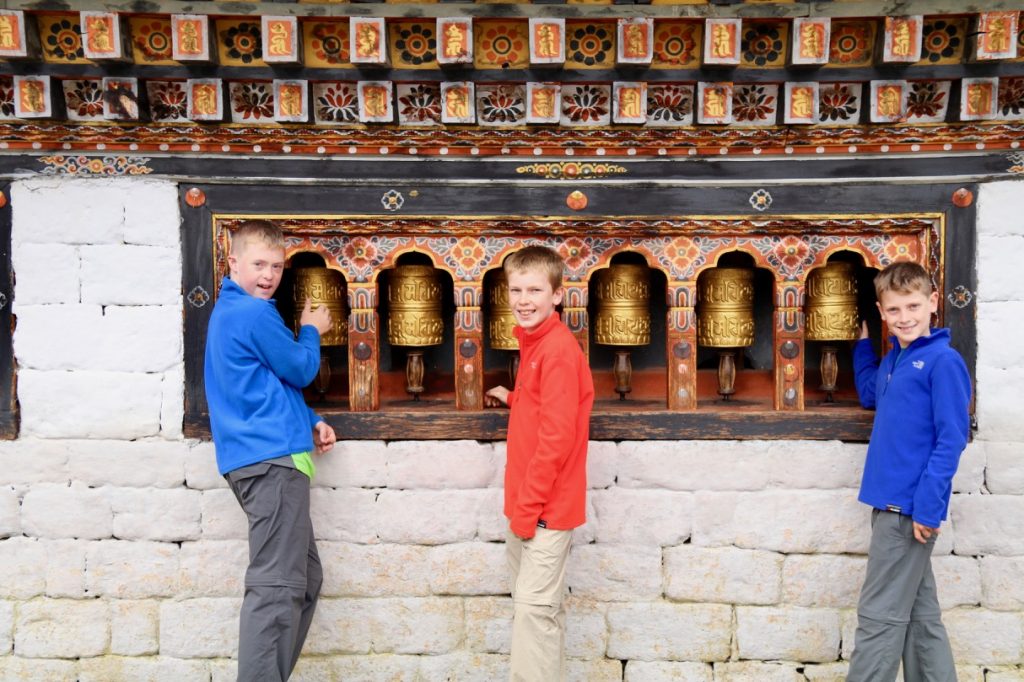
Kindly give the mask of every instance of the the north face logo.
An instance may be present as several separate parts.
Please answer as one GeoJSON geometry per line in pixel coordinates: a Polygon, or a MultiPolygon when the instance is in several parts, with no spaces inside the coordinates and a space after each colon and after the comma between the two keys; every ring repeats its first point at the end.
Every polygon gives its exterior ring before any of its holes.
{"type": "Polygon", "coordinates": [[[912,364],[916,369],[921,370],[925,366],[925,362],[922,360],[917,360],[912,362],[912,364]]]}

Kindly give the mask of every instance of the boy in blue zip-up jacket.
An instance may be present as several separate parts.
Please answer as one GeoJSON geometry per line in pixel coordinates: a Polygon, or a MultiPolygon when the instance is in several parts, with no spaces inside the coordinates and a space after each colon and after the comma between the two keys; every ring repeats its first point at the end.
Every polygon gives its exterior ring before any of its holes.
{"type": "Polygon", "coordinates": [[[312,381],[320,366],[320,336],[330,330],[331,318],[325,306],[312,311],[308,299],[301,315],[298,338],[285,326],[272,297],[281,281],[285,262],[283,234],[269,221],[243,221],[232,237],[229,259],[230,279],[225,278],[210,320],[205,353],[205,387],[218,466],[247,516],[249,529],[249,559],[240,619],[238,661],[239,682],[288,680],[300,653],[313,616],[323,576],[309,512],[310,482],[314,472],[311,451],[327,452],[335,441],[334,430],[305,405],[301,389],[312,381]]]}
{"type": "Polygon", "coordinates": [[[862,406],[876,411],[858,500],[872,507],[872,534],[867,569],[858,605],[858,626],[847,682],[889,682],[895,679],[902,658],[905,681],[956,682],[956,674],[949,642],[943,625],[930,558],[941,522],[947,517],[953,477],[968,439],[971,386],[968,371],[960,354],[950,346],[950,330],[930,328],[931,317],[937,310],[938,296],[925,269],[917,264],[901,262],[886,267],[874,279],[880,314],[894,337],[893,349],[878,363],[863,324],[861,336],[854,349],[855,379],[862,406]]]}

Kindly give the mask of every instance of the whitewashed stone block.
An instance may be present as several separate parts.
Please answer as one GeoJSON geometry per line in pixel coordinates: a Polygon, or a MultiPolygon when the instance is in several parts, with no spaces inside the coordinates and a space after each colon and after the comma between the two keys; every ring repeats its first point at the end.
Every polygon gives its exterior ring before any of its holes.
{"type": "Polygon", "coordinates": [[[229,657],[237,654],[238,638],[238,622],[241,600],[229,598],[202,598],[186,600],[165,600],[160,603],[159,628],[160,654],[164,656],[187,659],[196,658],[229,657]]]}
{"type": "Polygon", "coordinates": [[[366,653],[426,654],[433,655],[448,653],[458,648],[464,637],[463,609],[461,598],[424,598],[350,599],[335,599],[321,600],[307,642],[307,652],[319,654],[366,653]]]}
{"type": "MultiPolygon", "coordinates": [[[[227,489],[222,490],[209,490],[202,492],[200,501],[201,515],[201,533],[203,540],[248,540],[248,525],[245,515],[231,491],[227,489]]],[[[320,530],[317,526],[314,518],[314,527],[318,538],[320,530]]]]}
{"type": "Polygon", "coordinates": [[[459,653],[437,656],[421,657],[419,672],[421,678],[425,680],[459,680],[459,682],[490,682],[509,679],[508,657],[495,654],[473,654],[458,652],[459,653]]]}
{"type": "Polygon", "coordinates": [[[338,655],[369,654],[373,646],[373,636],[372,629],[375,625],[372,619],[377,599],[326,599],[320,598],[304,648],[304,653],[319,655],[338,655]]]}
{"type": "MultiPolygon", "coordinates": [[[[177,596],[181,598],[214,597],[242,597],[244,592],[244,575],[249,561],[247,541],[239,540],[204,540],[197,542],[187,542],[181,544],[178,556],[180,570],[177,596]]],[[[344,567],[339,565],[326,572],[333,573],[344,567]]]]}
{"type": "Polygon", "coordinates": [[[461,489],[488,488],[495,475],[496,464],[493,448],[488,444],[463,439],[462,441],[402,441],[392,442],[387,445],[387,486],[390,490],[413,489],[461,489]]]}
{"type": "Polygon", "coordinates": [[[592,545],[574,545],[568,558],[567,581],[570,591],[576,596],[604,601],[624,601],[628,602],[654,600],[659,598],[662,592],[661,559],[661,548],[641,545],[592,545]]]}
{"type": "Polygon", "coordinates": [[[665,546],[679,544],[690,536],[693,512],[693,497],[691,493],[648,489],[633,490],[617,487],[606,490],[594,491],[591,496],[597,520],[596,536],[598,543],[609,543],[665,546]]]}
{"type": "Polygon", "coordinates": [[[78,246],[54,243],[50,244],[23,243],[12,249],[12,264],[16,278],[15,300],[16,310],[20,314],[22,306],[44,304],[77,304],[80,299],[79,261],[78,246]]]}
{"type": "Polygon", "coordinates": [[[179,568],[178,547],[171,543],[109,540],[89,544],[86,557],[86,583],[88,594],[119,599],[134,599],[175,596],[179,588],[179,568]]]}
{"type": "Polygon", "coordinates": [[[497,595],[509,593],[510,589],[505,546],[498,543],[470,542],[442,545],[430,548],[428,552],[428,569],[425,577],[429,578],[430,592],[439,595],[497,595]]]}
{"type": "MultiPolygon", "coordinates": [[[[566,600],[566,656],[583,659],[603,659],[606,653],[608,636],[607,613],[607,604],[570,595],[566,600]]],[[[621,677],[621,665],[619,672],[621,677]]]]}
{"type": "Polygon", "coordinates": [[[959,606],[974,606],[981,603],[982,595],[981,572],[978,560],[972,557],[950,555],[946,556],[933,557],[932,566],[936,581],[939,601],[942,609],[946,610],[959,606]]]}
{"type": "Polygon", "coordinates": [[[732,634],[732,608],[724,605],[688,605],[663,602],[612,604],[608,607],[609,638],[607,656],[614,659],[713,661],[723,661],[729,659],[732,634]]]}
{"type": "MultiPolygon", "coordinates": [[[[1024,351],[1019,344],[1005,342],[1006,334],[1024,331],[1024,300],[1015,301],[992,301],[978,302],[977,331],[979,341],[978,354],[978,364],[999,369],[1007,369],[1021,366],[1024,362],[1024,351]]],[[[1024,245],[1024,237],[1020,240],[1024,245]]]]}
{"type": "Polygon", "coordinates": [[[751,661],[739,661],[741,662],[714,663],[715,682],[803,682],[804,678],[798,671],[796,664],[778,663],[766,663],[751,661]]]}
{"type": "MultiPolygon", "coordinates": [[[[464,599],[465,615],[465,631],[466,637],[465,646],[470,652],[510,654],[511,628],[514,611],[513,604],[510,597],[476,597],[464,599]]],[[[567,640],[569,635],[567,625],[567,640]]]]}
{"type": "Polygon", "coordinates": [[[692,539],[693,545],[704,546],[734,545],[743,548],[772,550],[787,553],[866,553],[870,539],[869,512],[867,507],[857,502],[855,490],[833,491],[793,491],[770,490],[760,493],[732,493],[700,492],[696,494],[694,524],[692,539]]]}
{"type": "Polygon", "coordinates": [[[18,391],[22,419],[21,434],[46,438],[111,438],[128,440],[157,435],[160,425],[161,377],[155,374],[85,371],[48,371],[20,370],[19,374],[18,391]]]}
{"type": "Polygon", "coordinates": [[[1024,420],[1020,419],[1019,398],[1018,387],[1024,385],[1024,367],[1017,367],[1006,369],[991,368],[986,365],[979,365],[977,369],[977,385],[978,389],[977,410],[979,429],[977,436],[983,440],[1014,441],[1024,441],[1024,420]]]}
{"type": "MultiPolygon", "coordinates": [[[[21,537],[13,537],[0,541],[0,599],[26,600],[44,593],[46,588],[46,570],[39,570],[47,564],[46,546],[37,539],[21,537]]],[[[0,601],[0,605],[14,602],[0,601]]]]}
{"type": "Polygon", "coordinates": [[[566,662],[566,682],[620,682],[622,678],[622,666],[620,662],[604,659],[598,659],[582,660],[569,658],[566,662]]]}
{"type": "Polygon", "coordinates": [[[82,661],[78,682],[110,682],[114,680],[120,680],[136,682],[163,682],[173,680],[209,680],[211,663],[203,660],[188,660],[165,657],[147,657],[143,658],[125,657],[102,657],[82,661]]]}
{"type": "Polygon", "coordinates": [[[181,306],[103,306],[92,304],[68,305],[19,306],[18,325],[14,337],[15,353],[21,367],[42,370],[97,370],[139,372],[159,372],[182,363],[181,306]],[[74,337],[74,343],[68,343],[69,335],[74,337]]]}
{"type": "Polygon", "coordinates": [[[986,455],[986,486],[991,493],[1017,495],[1024,494],[1024,442],[988,442],[984,444],[986,455]]]}
{"type": "Polygon", "coordinates": [[[957,471],[952,482],[952,489],[954,493],[979,493],[985,485],[985,472],[987,460],[986,446],[984,442],[976,440],[968,443],[960,458],[957,471]]]}
{"type": "Polygon", "coordinates": [[[703,548],[690,545],[682,545],[664,549],[665,597],[674,600],[696,602],[713,602],[735,604],[776,604],[779,599],[783,560],[782,555],[769,552],[731,548],[703,548]]]}
{"type": "Polygon", "coordinates": [[[687,491],[712,490],[763,490],[769,482],[772,463],[765,455],[768,447],[766,443],[758,441],[691,441],[684,444],[668,441],[628,441],[619,443],[618,486],[640,488],[648,487],[687,491]]]}
{"type": "Polygon", "coordinates": [[[1024,682],[1024,670],[1017,668],[990,668],[986,666],[984,678],[986,682],[1024,682]]]}
{"type": "Polygon", "coordinates": [[[1009,558],[990,556],[980,558],[981,604],[984,608],[1002,611],[1024,611],[1024,557],[1013,557],[1009,558]]]}
{"type": "Polygon", "coordinates": [[[57,539],[44,541],[47,554],[46,569],[46,593],[48,597],[79,599],[85,597],[86,555],[90,541],[57,539]]]}
{"type": "Polygon", "coordinates": [[[710,664],[690,662],[682,662],[646,661],[632,660],[627,662],[624,673],[624,682],[713,682],[713,668],[710,664]]]}
{"type": "Polygon", "coordinates": [[[789,488],[849,489],[859,487],[866,453],[866,444],[848,444],[837,441],[796,441],[786,440],[770,442],[766,455],[770,487],[789,488]]]}
{"type": "Polygon", "coordinates": [[[69,442],[63,440],[41,439],[29,437],[21,437],[17,440],[0,442],[0,485],[26,485],[49,482],[67,482],[66,464],[69,454],[69,442]]]}
{"type": "Polygon", "coordinates": [[[804,666],[804,674],[809,682],[846,682],[846,679],[849,667],[847,663],[827,663],[827,664],[804,666]]]}
{"type": "Polygon", "coordinates": [[[130,192],[124,192],[124,242],[132,244],[179,248],[181,240],[181,220],[177,184],[167,180],[145,180],[132,183],[130,192]]]}
{"type": "Polygon", "coordinates": [[[855,608],[841,611],[841,622],[842,642],[841,659],[848,661],[851,657],[855,642],[855,635],[858,623],[858,619],[855,608]]]}
{"type": "Polygon", "coordinates": [[[184,412],[184,390],[185,380],[183,363],[179,363],[171,369],[163,373],[162,378],[161,409],[160,420],[161,420],[160,435],[163,439],[180,440],[183,436],[184,412]]]}
{"type": "Polygon", "coordinates": [[[311,515],[315,536],[327,540],[363,543],[374,543],[379,541],[377,532],[379,507],[376,503],[377,494],[371,491],[352,489],[334,489],[312,488],[311,493],[311,515]]]}
{"type": "Polygon", "coordinates": [[[108,491],[88,488],[73,482],[70,487],[64,485],[44,484],[33,487],[23,498],[21,511],[23,530],[26,535],[45,538],[70,538],[97,539],[110,537],[113,529],[113,514],[108,497],[108,491]]]}
{"type": "Polygon", "coordinates": [[[943,621],[948,633],[954,657],[959,664],[990,665],[997,664],[1019,664],[1022,658],[1022,627],[1020,614],[988,611],[977,609],[956,609],[943,614],[943,621]]]}
{"type": "Polygon", "coordinates": [[[113,244],[122,242],[124,235],[125,180],[121,179],[73,179],[60,177],[34,178],[12,182],[10,194],[12,209],[12,242],[19,243],[113,244]],[[68,216],[74,216],[73,224],[69,225],[68,216]]]}
{"type": "Polygon", "coordinates": [[[1019,206],[1019,199],[1021,188],[1018,179],[984,183],[979,187],[978,198],[978,217],[979,233],[988,234],[1009,234],[1024,235],[1024,221],[1020,221],[1019,206]]]}
{"type": "MultiPolygon", "coordinates": [[[[326,487],[378,488],[387,486],[387,444],[382,441],[353,441],[339,440],[331,451],[316,460],[317,473],[312,485],[326,487]]],[[[344,438],[346,434],[338,434],[339,438],[344,438]]]]}
{"type": "MultiPolygon", "coordinates": [[[[423,679],[419,676],[420,657],[385,654],[365,656],[349,656],[326,658],[313,658],[306,656],[299,659],[294,673],[288,682],[321,682],[328,680],[409,680],[423,679]]],[[[235,682],[236,676],[227,677],[223,682],[235,682]]]]}
{"type": "Polygon", "coordinates": [[[14,602],[4,600],[0,602],[0,656],[5,656],[11,652],[13,645],[14,613],[14,602]]]}
{"type": "Polygon", "coordinates": [[[490,542],[497,541],[504,541],[509,528],[509,524],[503,513],[504,497],[504,492],[502,488],[492,488],[484,491],[481,495],[479,508],[477,512],[477,539],[490,542]]]}
{"type": "Polygon", "coordinates": [[[134,441],[102,440],[77,440],[68,442],[68,454],[67,471],[70,479],[92,487],[100,487],[104,485],[142,488],[176,488],[184,483],[184,462],[188,447],[186,443],[154,440],[134,441]]]}
{"type": "MultiPolygon", "coordinates": [[[[1015,267],[1024,257],[1024,235],[1017,233],[1006,233],[1014,229],[1012,223],[1002,226],[979,226],[977,265],[979,271],[985,273],[984,277],[979,278],[977,293],[979,304],[1000,301],[1017,301],[1024,300],[1024,281],[1019,275],[1015,267]]],[[[979,333],[978,339],[980,346],[999,342],[1000,337],[990,338],[979,333]]],[[[1024,222],[1014,217],[1014,223],[1018,224],[1024,222]]]]}
{"type": "Polygon", "coordinates": [[[378,537],[384,542],[423,544],[440,544],[470,540],[476,535],[477,515],[486,491],[396,491],[386,490],[378,496],[374,509],[377,519],[378,537]]]}
{"type": "MultiPolygon", "coordinates": [[[[224,659],[209,660],[209,666],[211,682],[237,682],[237,661],[224,659]]],[[[323,659],[316,659],[314,664],[310,664],[308,657],[300,657],[293,672],[292,680],[307,682],[314,680],[330,679],[328,675],[321,674],[312,678],[304,677],[304,672],[314,665],[316,669],[325,668],[323,659]]]]}
{"type": "Polygon", "coordinates": [[[2,656],[0,660],[0,679],[13,682],[17,681],[37,679],[49,682],[78,682],[78,661],[50,660],[44,660],[36,658],[22,658],[15,656],[2,656]]]}
{"type": "Polygon", "coordinates": [[[1024,497],[1000,495],[957,495],[951,506],[951,517],[957,530],[954,544],[956,553],[962,555],[992,555],[1003,556],[1024,555],[1024,497]]]}
{"type": "Polygon", "coordinates": [[[111,640],[110,649],[111,653],[123,656],[155,656],[159,650],[159,602],[151,600],[115,600],[110,602],[111,632],[111,640]]]}
{"type": "Polygon", "coordinates": [[[590,441],[588,445],[587,460],[587,481],[589,489],[599,489],[608,488],[616,484],[617,466],[619,456],[617,443],[613,441],[590,441]]]}
{"type": "MultiPolygon", "coordinates": [[[[184,474],[186,487],[197,490],[208,490],[229,488],[227,482],[220,474],[217,467],[215,449],[213,441],[193,441],[188,443],[188,451],[184,458],[184,474]]],[[[317,460],[317,479],[320,479],[321,463],[326,461],[322,458],[317,460]]]]}
{"type": "Polygon", "coordinates": [[[737,618],[736,639],[740,659],[754,660],[782,660],[816,662],[828,662],[836,660],[839,654],[841,628],[839,612],[831,609],[812,609],[797,607],[774,608],[741,606],[736,609],[737,618]]]}
{"type": "Polygon", "coordinates": [[[80,246],[81,268],[81,298],[83,303],[97,303],[103,305],[166,305],[179,304],[181,300],[181,254],[179,249],[170,247],[127,245],[90,245],[80,246]]]}
{"type": "Polygon", "coordinates": [[[785,558],[782,571],[782,604],[807,607],[856,608],[866,568],[866,557],[827,555],[790,555],[785,558]]]}
{"type": "Polygon", "coordinates": [[[318,551],[325,569],[322,596],[364,597],[426,596],[430,594],[430,582],[431,578],[429,556],[430,548],[420,546],[384,544],[370,545],[318,541],[318,551]]]}
{"type": "Polygon", "coordinates": [[[21,532],[19,495],[13,487],[4,487],[0,489],[0,538],[16,535],[21,532]]]}
{"type": "Polygon", "coordinates": [[[110,625],[109,604],[104,601],[63,600],[42,599],[21,603],[17,611],[14,640],[15,655],[31,658],[70,658],[98,656],[107,650],[110,640],[110,625]]]}
{"type": "Polygon", "coordinates": [[[110,496],[112,510],[114,514],[113,531],[116,537],[124,539],[152,540],[170,542],[199,539],[201,532],[201,511],[202,493],[185,489],[137,489],[121,488],[112,490],[110,496]]]}

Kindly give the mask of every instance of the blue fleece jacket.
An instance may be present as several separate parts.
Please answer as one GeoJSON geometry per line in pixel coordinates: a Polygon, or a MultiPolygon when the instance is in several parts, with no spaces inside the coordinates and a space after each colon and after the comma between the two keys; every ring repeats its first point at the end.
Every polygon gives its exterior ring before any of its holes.
{"type": "Polygon", "coordinates": [[[314,326],[302,326],[297,339],[283,321],[273,300],[262,300],[248,294],[232,280],[225,278],[208,326],[205,354],[205,387],[218,466],[221,475],[235,469],[269,459],[313,449],[312,429],[321,419],[305,404],[301,390],[313,380],[320,365],[319,334],[314,326]]]}
{"type": "Polygon", "coordinates": [[[876,410],[859,496],[860,501],[875,508],[897,511],[928,527],[937,528],[947,516],[953,476],[968,439],[969,423],[970,377],[961,355],[950,346],[949,329],[932,329],[930,336],[917,338],[902,351],[893,337],[893,350],[879,362],[868,339],[860,340],[854,347],[854,365],[856,384],[862,406],[876,410]]]}

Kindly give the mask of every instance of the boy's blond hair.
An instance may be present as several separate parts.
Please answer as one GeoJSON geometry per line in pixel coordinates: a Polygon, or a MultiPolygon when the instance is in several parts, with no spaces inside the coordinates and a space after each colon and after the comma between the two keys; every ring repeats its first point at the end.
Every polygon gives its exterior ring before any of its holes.
{"type": "Polygon", "coordinates": [[[915,292],[920,292],[930,296],[932,292],[932,283],[929,275],[925,268],[918,264],[910,262],[897,262],[891,264],[878,273],[874,279],[874,285],[877,297],[880,301],[882,293],[890,291],[901,294],[907,294],[915,292]]]}
{"type": "Polygon", "coordinates": [[[271,248],[284,248],[284,235],[280,228],[271,221],[259,219],[242,221],[232,235],[230,251],[232,255],[238,255],[251,243],[259,243],[271,248]]]}
{"type": "Polygon", "coordinates": [[[562,280],[564,268],[564,263],[560,255],[554,250],[546,246],[532,245],[511,253],[504,261],[503,268],[506,273],[530,271],[540,271],[548,277],[552,290],[556,291],[562,287],[562,280]]]}

